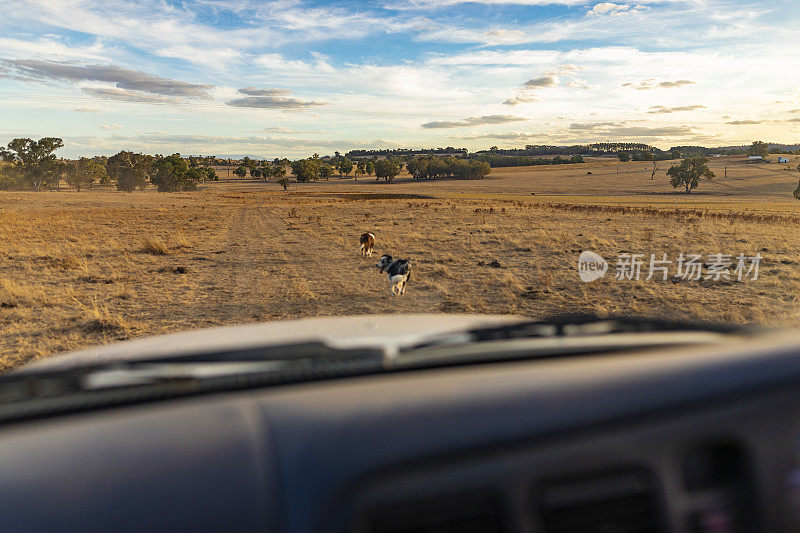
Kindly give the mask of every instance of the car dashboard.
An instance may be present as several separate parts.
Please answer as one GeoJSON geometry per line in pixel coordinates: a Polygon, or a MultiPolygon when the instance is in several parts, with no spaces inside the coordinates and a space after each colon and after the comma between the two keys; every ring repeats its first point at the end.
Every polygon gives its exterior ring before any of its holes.
{"type": "Polygon", "coordinates": [[[405,533],[420,532],[692,532],[797,531],[800,527],[800,340],[794,335],[724,342],[711,346],[691,346],[437,368],[287,385],[97,410],[8,424],[0,430],[0,518],[5,531],[201,531],[405,533]]]}

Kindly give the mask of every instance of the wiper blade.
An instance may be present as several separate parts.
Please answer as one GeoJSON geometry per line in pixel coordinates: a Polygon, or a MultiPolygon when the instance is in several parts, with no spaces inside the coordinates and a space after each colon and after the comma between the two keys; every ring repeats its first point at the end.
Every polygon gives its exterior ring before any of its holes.
{"type": "Polygon", "coordinates": [[[322,343],[312,342],[215,353],[197,354],[160,358],[117,361],[58,370],[26,371],[13,372],[0,377],[0,411],[4,404],[64,397],[107,390],[131,389],[156,385],[180,385],[181,393],[204,392],[219,388],[235,388],[328,379],[345,375],[357,375],[384,371],[386,366],[383,350],[370,348],[336,349],[322,343]]]}
{"type": "Polygon", "coordinates": [[[505,340],[539,338],[571,337],[605,335],[628,333],[665,332],[705,332],[721,334],[746,333],[753,333],[760,330],[755,326],[749,326],[701,321],[683,321],[629,317],[602,317],[595,315],[568,314],[554,316],[544,320],[517,323],[496,327],[481,328],[435,337],[409,347],[402,351],[411,351],[431,347],[458,344],[465,344],[505,340]]]}

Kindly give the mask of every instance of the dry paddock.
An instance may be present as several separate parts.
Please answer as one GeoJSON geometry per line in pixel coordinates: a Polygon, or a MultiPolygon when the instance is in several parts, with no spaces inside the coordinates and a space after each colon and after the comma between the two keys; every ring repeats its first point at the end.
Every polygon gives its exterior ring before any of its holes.
{"type": "Polygon", "coordinates": [[[270,186],[218,184],[194,193],[160,194],[150,191],[125,194],[109,191],[26,193],[3,193],[0,198],[0,361],[3,369],[65,351],[118,340],[202,327],[289,318],[366,313],[435,312],[514,313],[538,318],[557,313],[597,312],[794,325],[800,313],[800,235],[796,219],[788,218],[707,217],[701,212],[623,209],[618,206],[586,208],[487,197],[443,195],[425,198],[376,190],[351,194],[293,187],[287,194],[270,186]],[[580,252],[589,248],[612,260],[620,253],[762,253],[761,279],[743,282],[602,280],[589,284],[579,283],[575,266],[580,252]],[[386,253],[413,260],[413,275],[404,297],[391,296],[388,280],[373,268],[379,254],[386,253]],[[376,256],[368,260],[358,254],[358,236],[366,230],[376,234],[376,256]]]}

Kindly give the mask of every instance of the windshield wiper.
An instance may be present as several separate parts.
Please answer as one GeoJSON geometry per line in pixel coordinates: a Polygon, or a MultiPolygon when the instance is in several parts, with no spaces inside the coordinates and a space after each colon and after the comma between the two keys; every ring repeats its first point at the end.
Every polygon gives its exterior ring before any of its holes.
{"type": "Polygon", "coordinates": [[[575,337],[589,335],[606,335],[622,333],[668,332],[687,332],[691,331],[724,334],[756,332],[762,329],[756,326],[731,324],[701,321],[684,321],[630,317],[604,317],[588,314],[564,314],[554,316],[543,320],[522,322],[496,327],[481,328],[433,337],[406,349],[410,350],[445,345],[528,338],[575,337]]]}
{"type": "Polygon", "coordinates": [[[649,348],[716,343],[733,334],[751,334],[763,331],[760,327],[697,321],[683,321],[622,317],[609,318],[592,315],[558,315],[546,320],[517,323],[498,327],[481,328],[434,337],[398,351],[391,360],[394,369],[409,369],[436,366],[447,366],[524,359],[540,359],[649,348]]]}
{"type": "Polygon", "coordinates": [[[215,353],[210,353],[151,359],[117,361],[57,370],[19,371],[0,376],[0,423],[4,422],[133,403],[139,403],[177,397],[372,374],[386,371],[384,350],[371,348],[337,349],[320,342],[312,342],[215,353]]]}

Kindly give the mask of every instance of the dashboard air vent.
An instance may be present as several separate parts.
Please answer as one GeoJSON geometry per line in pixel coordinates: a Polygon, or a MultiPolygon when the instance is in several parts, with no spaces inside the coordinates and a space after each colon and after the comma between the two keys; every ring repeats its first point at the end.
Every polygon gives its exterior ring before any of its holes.
{"type": "Polygon", "coordinates": [[[370,513],[366,530],[370,533],[498,533],[502,531],[502,512],[499,500],[491,495],[468,495],[436,499],[412,503],[381,507],[370,513]]]}
{"type": "Polygon", "coordinates": [[[625,471],[599,476],[585,477],[549,483],[542,486],[538,496],[538,505],[541,519],[546,533],[588,533],[659,532],[663,530],[656,496],[652,478],[647,473],[640,471],[625,471]]]}

